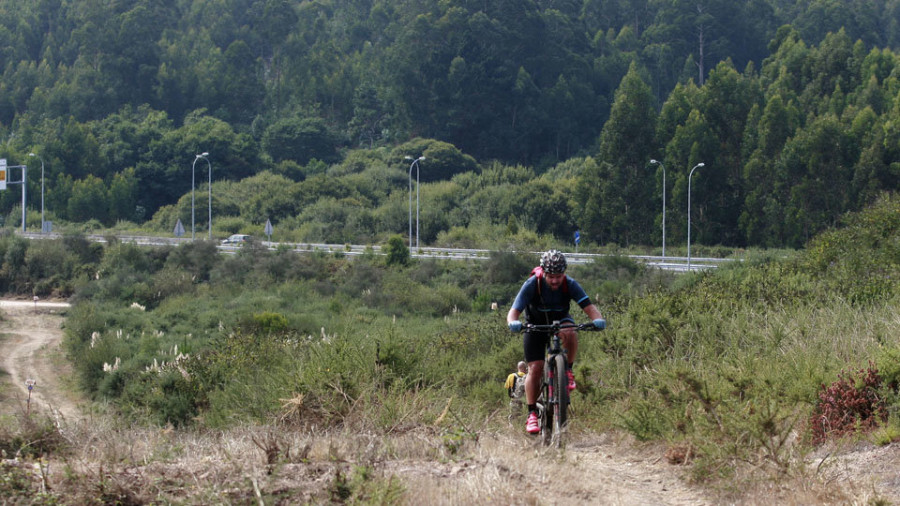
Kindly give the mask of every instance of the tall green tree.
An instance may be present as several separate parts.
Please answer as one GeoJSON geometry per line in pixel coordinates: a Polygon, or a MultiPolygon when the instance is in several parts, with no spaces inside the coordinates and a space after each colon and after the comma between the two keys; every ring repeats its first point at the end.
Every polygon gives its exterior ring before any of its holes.
{"type": "Polygon", "coordinates": [[[338,158],[336,149],[339,143],[337,136],[330,130],[325,122],[318,118],[295,118],[280,119],[265,130],[262,142],[262,147],[275,161],[292,160],[302,165],[308,164],[310,160],[315,159],[329,163],[337,162],[338,158]]]}
{"type": "Polygon", "coordinates": [[[849,192],[853,175],[853,168],[858,156],[858,147],[854,145],[838,119],[832,116],[824,116],[798,132],[786,145],[781,157],[780,180],[776,191],[786,198],[784,205],[785,219],[785,240],[790,247],[801,247],[814,235],[826,227],[835,225],[839,217],[849,209],[849,192]]]}
{"type": "Polygon", "coordinates": [[[710,199],[708,208],[710,226],[706,230],[708,236],[702,238],[725,244],[742,244],[742,238],[738,230],[738,222],[746,191],[743,179],[743,142],[745,138],[745,127],[751,110],[762,103],[763,96],[761,88],[755,77],[738,73],[727,60],[719,64],[710,73],[706,84],[702,87],[697,105],[711,130],[711,134],[718,142],[718,148],[714,151],[704,153],[702,162],[715,168],[716,177],[706,179],[710,199]]]}
{"type": "Polygon", "coordinates": [[[710,223],[708,208],[716,195],[708,189],[714,187],[713,180],[723,177],[721,169],[705,161],[714,159],[719,147],[718,141],[704,115],[697,109],[693,109],[683,125],[678,126],[673,137],[665,147],[665,160],[673,162],[667,167],[674,180],[671,195],[671,227],[672,237],[687,237],[687,205],[689,196],[691,200],[691,210],[692,240],[716,244],[721,242],[719,237],[713,237],[708,231],[716,225],[710,223]],[[696,171],[694,177],[690,179],[690,172],[698,163],[704,163],[705,167],[696,171]],[[688,194],[690,182],[690,196],[688,194]]]}
{"type": "Polygon", "coordinates": [[[80,222],[95,220],[105,224],[110,224],[109,215],[109,208],[107,204],[107,189],[102,180],[89,174],[85,179],[75,181],[67,205],[67,216],[69,220],[80,222]]]}
{"type": "Polygon", "coordinates": [[[119,173],[114,174],[109,186],[107,202],[109,206],[108,215],[111,222],[122,220],[133,221],[140,221],[147,217],[144,211],[139,209],[135,204],[138,191],[138,184],[134,168],[129,168],[119,173]]]}
{"type": "Polygon", "coordinates": [[[616,92],[609,119],[599,137],[598,159],[609,165],[609,171],[603,179],[596,181],[585,181],[581,184],[599,184],[599,196],[607,213],[600,218],[611,224],[611,240],[621,244],[649,243],[649,234],[657,206],[650,207],[653,195],[653,185],[649,184],[650,174],[646,167],[656,149],[655,128],[657,116],[654,97],[648,85],[641,79],[636,62],[632,64],[616,92]]]}
{"type": "Polygon", "coordinates": [[[781,228],[784,222],[781,203],[782,197],[775,191],[779,180],[777,159],[786,142],[800,125],[800,114],[796,107],[784,103],[780,95],[775,95],[767,101],[764,111],[756,128],[756,147],[743,168],[743,179],[746,186],[746,193],[739,222],[741,232],[748,243],[775,246],[782,244],[781,228]]]}

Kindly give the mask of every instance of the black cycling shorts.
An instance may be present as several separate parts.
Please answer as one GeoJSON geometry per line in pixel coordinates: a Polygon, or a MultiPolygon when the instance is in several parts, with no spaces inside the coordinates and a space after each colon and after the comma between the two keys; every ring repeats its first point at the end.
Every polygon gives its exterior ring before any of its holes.
{"type": "MultiPolygon", "coordinates": [[[[547,348],[551,334],[548,332],[525,332],[523,339],[525,361],[529,363],[535,361],[543,361],[545,357],[547,348]]],[[[565,322],[574,323],[574,319],[568,314],[558,321],[565,322]]]]}

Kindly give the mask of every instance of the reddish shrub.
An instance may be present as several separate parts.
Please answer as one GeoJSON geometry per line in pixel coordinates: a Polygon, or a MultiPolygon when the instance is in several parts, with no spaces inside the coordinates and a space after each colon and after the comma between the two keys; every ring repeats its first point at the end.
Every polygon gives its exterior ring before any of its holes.
{"type": "Polygon", "coordinates": [[[814,444],[820,444],[831,438],[836,438],[859,431],[867,431],[876,427],[878,423],[886,420],[887,414],[883,401],[877,393],[882,381],[873,363],[868,368],[857,371],[856,377],[848,376],[842,371],[837,380],[827,387],[823,384],[818,396],[819,400],[810,421],[811,430],[814,444]]]}

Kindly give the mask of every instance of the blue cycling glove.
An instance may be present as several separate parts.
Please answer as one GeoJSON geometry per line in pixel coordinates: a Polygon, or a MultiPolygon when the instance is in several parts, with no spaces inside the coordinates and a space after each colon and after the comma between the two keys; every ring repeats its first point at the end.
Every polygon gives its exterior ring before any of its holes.
{"type": "Polygon", "coordinates": [[[601,318],[597,319],[594,319],[592,323],[598,329],[602,330],[606,328],[606,320],[601,318]]]}
{"type": "Polygon", "coordinates": [[[518,320],[508,322],[508,326],[511,332],[513,332],[517,333],[521,331],[522,327],[522,322],[518,320]]]}

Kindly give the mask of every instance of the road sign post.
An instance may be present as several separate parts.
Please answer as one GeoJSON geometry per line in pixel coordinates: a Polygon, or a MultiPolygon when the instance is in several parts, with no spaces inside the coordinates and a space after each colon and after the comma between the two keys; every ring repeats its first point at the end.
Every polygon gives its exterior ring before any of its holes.
{"type": "Polygon", "coordinates": [[[185,229],[180,219],[178,219],[174,229],[174,235],[179,238],[183,236],[185,233],[185,229]]]}
{"type": "Polygon", "coordinates": [[[36,384],[36,380],[28,378],[25,382],[28,392],[26,412],[26,416],[30,416],[30,409],[32,393],[33,389],[36,384]]]}

